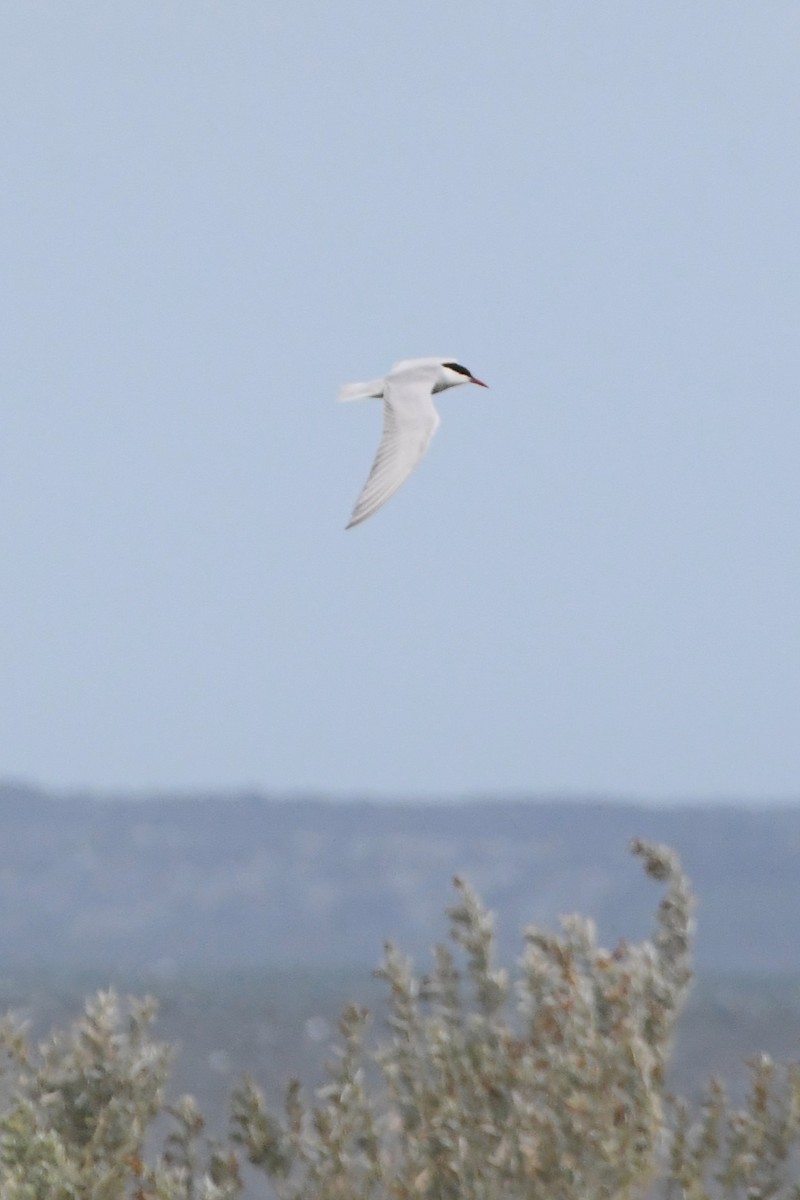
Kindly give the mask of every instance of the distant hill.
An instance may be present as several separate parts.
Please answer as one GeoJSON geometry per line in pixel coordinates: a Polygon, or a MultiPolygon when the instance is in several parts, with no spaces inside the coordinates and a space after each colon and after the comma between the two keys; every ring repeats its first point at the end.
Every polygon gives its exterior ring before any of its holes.
{"type": "Polygon", "coordinates": [[[273,964],[311,966],[374,964],[387,937],[424,962],[430,946],[444,936],[453,873],[465,874],[497,912],[503,955],[517,954],[522,926],[532,921],[552,926],[560,913],[578,910],[596,919],[606,942],[642,936],[649,928],[660,893],[626,851],[634,835],[668,842],[679,851],[699,896],[698,965],[711,970],[800,971],[800,808],[679,807],[657,808],[607,802],[493,800],[430,804],[271,798],[253,794],[126,798],[51,794],[10,782],[0,786],[0,952],[6,964],[111,965],[118,969],[151,970],[164,976],[190,966],[215,969],[273,964]]]}

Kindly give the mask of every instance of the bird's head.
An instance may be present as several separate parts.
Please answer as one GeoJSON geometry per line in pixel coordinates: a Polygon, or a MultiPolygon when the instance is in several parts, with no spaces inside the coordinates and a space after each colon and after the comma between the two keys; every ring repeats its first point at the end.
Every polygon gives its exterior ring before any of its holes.
{"type": "Polygon", "coordinates": [[[453,359],[441,361],[441,369],[443,374],[444,380],[441,386],[444,388],[454,386],[465,383],[472,383],[482,387],[489,387],[484,382],[478,379],[465,367],[454,360],[453,359]]]}
{"type": "Polygon", "coordinates": [[[445,358],[423,358],[404,360],[395,364],[390,373],[390,378],[396,375],[402,375],[408,377],[416,377],[429,383],[433,392],[438,393],[448,388],[467,383],[473,383],[483,387],[489,386],[475,377],[468,369],[451,357],[445,358]]]}

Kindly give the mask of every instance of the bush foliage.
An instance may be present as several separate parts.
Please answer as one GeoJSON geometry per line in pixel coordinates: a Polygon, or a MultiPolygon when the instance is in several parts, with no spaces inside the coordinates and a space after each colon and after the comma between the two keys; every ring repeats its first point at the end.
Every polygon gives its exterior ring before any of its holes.
{"type": "Polygon", "coordinates": [[[216,1145],[205,1136],[202,1118],[192,1098],[165,1103],[172,1051],[153,1037],[154,1005],[148,1000],[123,1004],[112,992],[97,995],[74,1024],[36,1049],[10,1020],[1,1031],[7,1058],[0,1129],[0,1200],[229,1200],[244,1195],[243,1172],[249,1172],[259,1195],[276,1195],[282,1200],[577,1200],[658,1196],[703,1200],[716,1197],[800,1199],[794,1162],[800,1123],[800,1068],[753,1060],[747,1104],[734,1109],[717,1081],[697,1109],[665,1094],[665,1067],[670,1041],[691,977],[693,894],[675,856],[666,848],[638,842],[632,846],[650,876],[666,885],[650,939],[604,950],[589,919],[565,916],[558,934],[529,927],[514,978],[493,961],[493,919],[466,882],[455,880],[457,899],[449,913],[452,948],[437,946],[432,972],[422,978],[391,944],[378,971],[388,990],[384,1028],[372,1028],[366,1011],[352,1006],[341,1015],[339,1048],[325,1068],[325,1081],[309,1100],[292,1081],[281,1113],[271,1112],[254,1081],[245,1080],[233,1094],[228,1143],[216,1145]],[[172,1124],[158,1151],[151,1146],[166,1116],[172,1124]]]}

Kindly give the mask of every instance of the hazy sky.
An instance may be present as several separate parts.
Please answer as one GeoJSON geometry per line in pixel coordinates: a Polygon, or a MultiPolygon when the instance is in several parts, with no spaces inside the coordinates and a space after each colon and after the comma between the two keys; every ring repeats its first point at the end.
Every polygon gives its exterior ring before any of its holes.
{"type": "Polygon", "coordinates": [[[515,790],[676,797],[800,797],[800,7],[796,0],[399,2],[5,0],[0,17],[2,316],[0,323],[0,774],[62,787],[245,786],[418,796],[515,790]],[[343,531],[380,437],[379,404],[335,405],[339,383],[383,373],[397,358],[452,354],[490,384],[441,397],[442,426],[420,470],[375,518],[343,531]]]}

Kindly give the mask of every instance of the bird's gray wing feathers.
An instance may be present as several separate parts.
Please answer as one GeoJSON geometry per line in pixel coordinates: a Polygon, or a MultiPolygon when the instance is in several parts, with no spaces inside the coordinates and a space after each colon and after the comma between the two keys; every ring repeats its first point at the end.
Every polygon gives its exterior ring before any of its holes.
{"type": "Polygon", "coordinates": [[[394,381],[389,377],[384,386],[384,412],[382,437],[370,474],[354,509],[347,529],[351,528],[368,518],[398,490],[421,460],[439,423],[439,416],[433,404],[430,385],[424,381],[394,381]]]}

